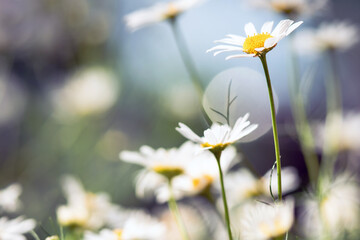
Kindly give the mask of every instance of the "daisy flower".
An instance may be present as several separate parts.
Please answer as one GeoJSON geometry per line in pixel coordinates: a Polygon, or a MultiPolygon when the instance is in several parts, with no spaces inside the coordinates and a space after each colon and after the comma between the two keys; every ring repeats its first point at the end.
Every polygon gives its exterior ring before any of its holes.
{"type": "Polygon", "coordinates": [[[317,29],[306,29],[296,35],[295,41],[300,47],[301,51],[298,52],[301,54],[310,54],[322,52],[328,50],[334,50],[345,51],[353,48],[355,44],[359,42],[359,31],[357,26],[351,23],[344,21],[334,21],[332,22],[327,22],[321,23],[317,29]]]}
{"type": "Polygon", "coordinates": [[[221,151],[225,149],[227,146],[232,144],[249,134],[257,128],[258,124],[252,124],[247,120],[250,114],[246,114],[244,117],[240,117],[235,123],[234,127],[230,127],[230,126],[226,124],[222,125],[215,123],[208,129],[204,131],[204,136],[200,137],[193,132],[189,127],[182,123],[179,123],[179,127],[176,128],[177,131],[185,137],[194,142],[200,144],[204,149],[208,149],[213,152],[221,151]]]}
{"type": "Polygon", "coordinates": [[[320,10],[325,7],[328,0],[251,0],[249,3],[255,7],[263,8],[272,10],[279,13],[289,16],[310,15],[314,14],[320,10]]]}
{"type": "Polygon", "coordinates": [[[120,153],[120,159],[126,162],[137,164],[145,167],[146,168],[145,172],[153,172],[164,177],[169,180],[171,180],[175,177],[179,175],[184,173],[186,168],[187,163],[194,158],[195,153],[199,151],[199,147],[191,142],[186,142],[178,148],[174,148],[168,149],[160,148],[156,150],[148,146],[142,146],[139,152],[124,151],[120,153]]]}
{"type": "Polygon", "coordinates": [[[302,226],[305,233],[314,239],[319,239],[325,232],[336,239],[341,239],[337,237],[343,236],[342,233],[346,232],[351,232],[359,230],[360,222],[360,203],[359,199],[360,193],[360,189],[359,182],[349,172],[344,172],[337,176],[331,181],[327,180],[321,189],[321,193],[317,195],[311,195],[304,201],[304,210],[301,217],[302,226]]]}
{"type": "Polygon", "coordinates": [[[320,149],[324,147],[327,148],[324,150],[331,152],[345,151],[349,151],[360,152],[360,141],[359,137],[360,133],[360,113],[356,112],[348,112],[343,116],[338,113],[334,113],[329,116],[329,120],[325,123],[320,123],[316,124],[315,128],[317,145],[320,149]]]}
{"type": "Polygon", "coordinates": [[[258,240],[267,240],[274,239],[283,235],[290,230],[293,224],[294,220],[294,200],[288,200],[286,201],[280,202],[272,204],[266,204],[261,202],[257,202],[249,204],[243,207],[238,216],[240,219],[239,223],[240,223],[239,227],[241,239],[258,240]]]}
{"type": "Polygon", "coordinates": [[[224,52],[228,52],[233,51],[238,52],[245,52],[241,54],[231,55],[227,57],[226,56],[226,60],[233,58],[250,57],[254,57],[266,54],[268,52],[274,48],[280,40],[287,36],[302,24],[302,21],[300,21],[295,23],[291,20],[287,19],[279,22],[277,26],[272,31],[273,22],[265,22],[262,27],[260,33],[257,32],[255,27],[253,23],[249,23],[245,25],[245,32],[247,37],[244,37],[236,35],[227,35],[228,38],[223,39],[215,41],[215,43],[227,44],[225,45],[218,45],[206,51],[211,52],[215,51],[214,56],[224,52]]]}
{"type": "Polygon", "coordinates": [[[36,224],[35,220],[31,219],[26,219],[25,220],[23,216],[21,216],[14,219],[10,220],[6,217],[1,217],[0,220],[0,239],[3,240],[26,240],[25,234],[29,232],[35,228],[36,224]]]}
{"type": "MultiPolygon", "coordinates": [[[[206,196],[207,192],[213,187],[214,183],[219,180],[219,172],[218,167],[215,161],[208,161],[213,157],[212,153],[207,151],[203,151],[195,157],[187,166],[186,173],[174,179],[172,185],[173,189],[176,193],[176,200],[188,196],[193,196],[203,194],[206,196]]],[[[235,164],[239,162],[236,156],[236,151],[235,147],[230,146],[222,152],[221,166],[223,173],[226,174],[231,168],[235,164]]],[[[157,192],[157,198],[159,202],[166,202],[169,198],[169,190],[165,186],[160,188],[157,192]]]]}
{"type": "Polygon", "coordinates": [[[158,3],[151,7],[145,9],[139,10],[129,14],[124,17],[126,25],[130,30],[134,31],[146,26],[169,19],[174,18],[185,11],[198,5],[206,0],[178,0],[176,1],[158,3]]]}
{"type": "Polygon", "coordinates": [[[122,225],[112,230],[106,229],[101,230],[98,234],[88,231],[85,232],[84,236],[84,240],[117,240],[121,239],[132,240],[140,239],[155,240],[159,240],[164,239],[165,234],[166,230],[165,225],[156,219],[145,213],[140,211],[132,212],[122,225]]]}
{"type": "MultiPolygon", "coordinates": [[[[242,203],[246,200],[250,198],[264,196],[267,200],[271,196],[269,191],[270,175],[271,169],[263,176],[259,178],[255,177],[249,170],[245,169],[240,169],[239,171],[226,175],[225,178],[226,183],[225,187],[228,194],[228,200],[230,208],[235,207],[242,203]]],[[[283,193],[287,193],[292,191],[296,189],[299,185],[300,181],[299,177],[295,168],[291,167],[284,167],[282,170],[282,179],[284,183],[282,187],[283,193]]],[[[272,177],[272,187],[273,195],[277,197],[278,193],[276,187],[275,187],[277,183],[276,172],[275,170],[272,177]]]]}
{"type": "Polygon", "coordinates": [[[57,214],[58,222],[63,226],[72,226],[79,227],[85,229],[89,229],[94,230],[98,229],[104,225],[108,214],[113,209],[113,205],[110,202],[110,197],[105,193],[100,193],[96,194],[89,192],[85,191],[82,185],[78,180],[71,176],[66,176],[63,180],[63,189],[65,193],[68,204],[60,206],[57,210],[57,214]]]}
{"type": "Polygon", "coordinates": [[[18,210],[21,206],[21,201],[20,203],[19,197],[22,191],[22,189],[21,185],[17,183],[13,183],[4,189],[0,191],[0,214],[2,211],[9,212],[14,212],[18,210]]]}

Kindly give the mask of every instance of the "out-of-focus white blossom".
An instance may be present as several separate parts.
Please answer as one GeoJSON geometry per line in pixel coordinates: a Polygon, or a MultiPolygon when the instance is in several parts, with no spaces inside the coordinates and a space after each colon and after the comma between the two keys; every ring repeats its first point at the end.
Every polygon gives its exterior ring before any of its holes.
{"type": "Polygon", "coordinates": [[[204,2],[206,0],[178,0],[174,1],[158,3],[151,7],[133,12],[129,14],[124,17],[126,25],[130,30],[134,31],[146,26],[159,22],[163,21],[167,19],[176,17],[183,12],[204,2]]]}
{"type": "Polygon", "coordinates": [[[107,229],[100,230],[99,234],[88,231],[85,232],[84,236],[84,240],[120,240],[118,239],[131,240],[143,239],[154,240],[165,240],[164,235],[165,237],[166,229],[164,224],[149,215],[144,213],[145,212],[137,211],[129,215],[122,225],[113,230],[107,229]]]}
{"type": "Polygon", "coordinates": [[[360,152],[360,113],[354,112],[348,112],[343,116],[337,113],[334,113],[328,117],[326,123],[316,124],[315,130],[316,132],[317,147],[321,148],[325,147],[325,150],[331,152],[344,151],[348,150],[356,152],[360,152]]]}
{"type": "Polygon", "coordinates": [[[359,40],[359,31],[357,26],[353,24],[346,21],[336,21],[332,22],[325,22],[321,24],[317,29],[304,29],[296,35],[295,42],[297,46],[301,46],[298,49],[299,54],[315,54],[323,51],[330,50],[334,50],[345,51],[351,49],[359,40]]]}
{"type": "Polygon", "coordinates": [[[1,217],[0,220],[0,239],[3,240],[26,240],[25,234],[29,232],[35,228],[36,224],[35,220],[31,219],[26,219],[22,216],[10,220],[6,217],[1,217]]]}
{"type": "Polygon", "coordinates": [[[19,199],[19,197],[22,191],[22,189],[21,185],[17,183],[13,183],[4,189],[0,190],[0,214],[2,211],[9,212],[13,212],[17,211],[21,207],[21,203],[19,199]]]}
{"type": "Polygon", "coordinates": [[[306,235],[315,239],[326,236],[327,235],[332,237],[332,239],[337,239],[343,233],[347,231],[351,232],[355,230],[360,230],[360,202],[359,198],[360,194],[360,189],[358,181],[348,173],[343,173],[337,176],[333,181],[324,181],[321,188],[321,192],[319,196],[311,196],[305,200],[303,214],[301,219],[303,228],[306,235]]]}
{"type": "Polygon", "coordinates": [[[231,34],[227,35],[228,38],[217,40],[216,39],[215,43],[227,44],[225,45],[218,45],[212,48],[207,50],[207,52],[214,52],[214,56],[224,52],[242,52],[239,54],[231,55],[225,58],[226,60],[234,58],[251,57],[256,57],[260,55],[268,52],[274,48],[280,40],[287,36],[291,33],[303,23],[301,21],[294,23],[294,21],[287,19],[280,21],[273,31],[273,22],[265,22],[262,27],[260,33],[258,33],[253,23],[252,22],[245,24],[245,29],[246,37],[231,34]]]}
{"type": "MultiPolygon", "coordinates": [[[[187,164],[185,173],[173,179],[172,186],[175,193],[176,193],[175,198],[178,199],[188,196],[192,196],[200,194],[210,190],[214,184],[213,183],[219,181],[219,170],[216,162],[214,158],[213,154],[207,151],[204,151],[199,154],[195,156],[193,160],[187,164]]],[[[220,163],[223,174],[227,174],[230,169],[237,161],[236,155],[236,151],[235,147],[230,146],[223,151],[220,163]]],[[[170,196],[168,188],[164,186],[157,191],[157,198],[159,202],[163,202],[168,200],[170,196]]],[[[216,183],[215,185],[220,185],[216,183]]]]}
{"type": "MultiPolygon", "coordinates": [[[[267,198],[271,197],[269,187],[270,179],[270,175],[271,169],[265,175],[260,178],[255,177],[249,170],[245,169],[241,169],[236,172],[228,174],[225,178],[225,188],[227,192],[227,196],[229,207],[232,208],[239,206],[244,203],[244,201],[254,197],[263,197],[267,198]]],[[[282,189],[283,193],[291,192],[297,188],[300,184],[300,180],[297,172],[295,168],[291,167],[283,167],[282,170],[282,189]]],[[[277,188],[277,176],[276,169],[273,173],[271,180],[272,182],[272,191],[275,198],[278,195],[277,188]]]]}
{"type": "Polygon", "coordinates": [[[51,96],[55,109],[55,116],[61,120],[90,115],[103,113],[104,112],[113,106],[117,99],[118,95],[118,84],[115,75],[110,71],[100,67],[89,67],[81,70],[72,75],[67,81],[67,82],[63,87],[55,89],[51,92],[51,96]]]}
{"type": "Polygon", "coordinates": [[[260,202],[254,202],[247,204],[241,208],[241,211],[237,212],[240,214],[235,216],[235,217],[239,218],[239,234],[241,239],[252,240],[268,240],[276,238],[281,236],[288,232],[292,226],[294,221],[294,200],[288,200],[272,204],[267,204],[260,202]]]}
{"type": "Polygon", "coordinates": [[[233,128],[226,124],[221,125],[217,123],[213,123],[213,125],[208,129],[204,131],[204,136],[200,137],[193,132],[189,127],[182,123],[179,123],[179,127],[176,128],[177,131],[185,137],[190,140],[201,145],[204,149],[208,149],[212,151],[220,151],[224,149],[228,146],[232,144],[249,134],[257,128],[257,124],[252,124],[247,120],[250,114],[246,114],[244,117],[240,117],[235,123],[233,128]]]}
{"type": "Polygon", "coordinates": [[[95,230],[101,228],[105,224],[107,217],[108,213],[111,212],[114,207],[110,202],[110,197],[105,193],[100,193],[96,194],[89,192],[85,191],[82,185],[78,180],[71,176],[66,176],[63,180],[62,186],[67,200],[67,205],[63,205],[57,208],[57,218],[60,225],[67,226],[74,226],[86,229],[95,230]]]}
{"type": "Polygon", "coordinates": [[[301,15],[312,15],[317,13],[326,6],[328,0],[249,0],[249,3],[255,7],[263,8],[271,10],[286,15],[294,17],[301,15]]]}
{"type": "Polygon", "coordinates": [[[178,148],[174,148],[168,149],[160,148],[156,150],[148,146],[143,146],[140,148],[140,152],[123,151],[120,153],[120,157],[123,161],[136,164],[141,165],[145,167],[147,171],[145,172],[151,171],[166,178],[170,180],[175,177],[185,172],[186,166],[194,157],[196,152],[199,151],[199,147],[191,142],[186,142],[178,148]]]}

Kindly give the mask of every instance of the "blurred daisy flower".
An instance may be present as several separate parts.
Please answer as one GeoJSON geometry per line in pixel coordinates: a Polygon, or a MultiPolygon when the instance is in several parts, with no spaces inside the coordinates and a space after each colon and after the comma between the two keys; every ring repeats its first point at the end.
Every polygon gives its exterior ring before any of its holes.
{"type": "Polygon", "coordinates": [[[22,216],[21,216],[14,219],[10,220],[6,217],[1,217],[0,220],[0,239],[5,240],[24,240],[28,239],[23,235],[29,232],[35,228],[36,224],[35,220],[31,219],[26,219],[22,216]]]}
{"type": "Polygon", "coordinates": [[[170,180],[179,175],[184,173],[186,169],[186,165],[193,159],[196,152],[199,151],[199,147],[191,142],[186,142],[178,148],[174,148],[168,149],[160,148],[156,150],[148,146],[143,146],[140,148],[140,152],[122,151],[120,154],[120,159],[126,162],[137,164],[145,167],[147,169],[142,173],[146,175],[147,172],[151,172],[155,173],[161,177],[170,180]]]}
{"type": "Polygon", "coordinates": [[[287,200],[272,204],[267,204],[260,202],[255,202],[247,205],[243,207],[241,213],[238,217],[241,218],[239,222],[240,223],[239,227],[241,239],[262,240],[266,240],[275,239],[282,236],[289,231],[292,226],[294,222],[294,200],[287,200]]]}
{"type": "MultiPolygon", "coordinates": [[[[174,179],[172,184],[173,190],[177,193],[175,198],[179,199],[188,196],[202,195],[206,197],[211,197],[208,195],[212,193],[210,191],[213,185],[213,183],[219,180],[219,172],[218,167],[215,161],[208,161],[214,157],[209,151],[203,151],[196,155],[192,161],[188,163],[186,169],[185,173],[181,175],[174,179]]],[[[222,156],[221,162],[220,162],[223,173],[225,174],[239,161],[236,157],[236,150],[234,147],[230,146],[223,151],[222,156]]],[[[157,193],[157,198],[159,202],[164,202],[168,200],[170,196],[169,190],[165,187],[160,187],[157,193]]]]}
{"type": "Polygon", "coordinates": [[[13,183],[4,189],[0,190],[0,214],[2,211],[7,212],[13,212],[17,211],[21,207],[21,203],[19,199],[19,197],[22,191],[22,189],[21,185],[17,183],[13,183]]]}
{"type": "Polygon", "coordinates": [[[174,1],[159,3],[151,7],[145,9],[139,10],[129,14],[124,17],[127,26],[132,32],[146,26],[169,19],[174,18],[180,14],[204,2],[206,0],[178,0],[174,1]]]}
{"type": "Polygon", "coordinates": [[[78,180],[71,176],[67,176],[63,178],[62,186],[68,203],[69,204],[58,207],[57,212],[57,218],[59,223],[63,226],[70,226],[77,227],[85,229],[96,230],[100,228],[105,224],[107,217],[108,213],[112,211],[113,206],[110,202],[110,197],[104,193],[100,193],[96,194],[89,192],[85,191],[82,185],[78,180]]]}
{"type": "Polygon", "coordinates": [[[131,213],[126,220],[115,229],[111,230],[109,229],[105,229],[101,230],[98,234],[88,231],[85,232],[84,236],[84,240],[117,240],[121,239],[132,240],[142,239],[155,240],[160,240],[164,239],[165,234],[166,230],[165,225],[156,219],[145,213],[140,211],[136,211],[131,213]]]}
{"type": "MultiPolygon", "coordinates": [[[[270,177],[271,169],[263,176],[259,178],[255,177],[249,170],[245,169],[240,169],[239,171],[229,174],[225,176],[225,188],[227,192],[228,197],[228,201],[230,208],[236,207],[241,205],[246,200],[256,197],[264,197],[267,199],[271,197],[269,188],[270,182],[270,177]]],[[[282,179],[283,183],[282,188],[283,193],[287,193],[293,191],[298,187],[300,183],[300,179],[296,169],[292,167],[283,167],[282,170],[282,179]]],[[[277,185],[276,171],[274,171],[271,181],[272,183],[272,191],[275,198],[278,194],[276,187],[277,185]]]]}
{"type": "Polygon", "coordinates": [[[245,25],[245,32],[247,37],[244,37],[236,35],[227,35],[228,38],[217,40],[216,39],[215,43],[227,44],[225,45],[218,45],[206,51],[211,52],[215,51],[214,56],[224,52],[228,52],[233,51],[237,52],[239,51],[245,53],[241,54],[231,55],[225,58],[226,60],[234,58],[249,57],[254,57],[266,54],[268,52],[274,48],[280,40],[287,36],[302,24],[302,21],[300,21],[295,23],[291,20],[287,19],[279,22],[277,26],[272,31],[273,22],[265,22],[262,27],[260,33],[257,32],[253,23],[249,23],[245,25]]]}
{"type": "Polygon", "coordinates": [[[244,117],[240,117],[235,123],[233,128],[226,124],[221,125],[217,123],[215,123],[208,129],[204,131],[204,136],[200,137],[193,132],[189,127],[182,123],[179,123],[179,127],[176,128],[177,131],[185,137],[190,140],[201,145],[204,149],[208,149],[213,152],[225,150],[224,149],[228,146],[234,143],[249,134],[257,128],[257,124],[252,124],[247,120],[250,114],[246,114],[244,117]]]}
{"type": "Polygon", "coordinates": [[[320,149],[324,147],[326,151],[332,152],[345,151],[349,151],[360,152],[360,113],[354,112],[349,112],[343,116],[338,113],[334,113],[330,115],[326,123],[319,123],[315,125],[315,131],[316,135],[317,145],[320,149]]]}
{"type": "Polygon", "coordinates": [[[255,7],[263,8],[272,10],[281,14],[294,17],[301,15],[311,15],[318,12],[320,10],[325,7],[328,1],[329,0],[253,0],[248,2],[255,7]]]}
{"type": "Polygon", "coordinates": [[[309,196],[304,203],[304,210],[301,219],[303,229],[305,234],[315,239],[319,239],[321,235],[324,238],[326,234],[335,239],[343,239],[341,237],[344,232],[354,232],[355,229],[359,231],[360,221],[360,199],[359,201],[360,191],[359,182],[347,172],[344,172],[337,176],[334,180],[330,181],[328,180],[324,182],[321,188],[319,196],[309,196]]]}
{"type": "Polygon", "coordinates": [[[70,77],[65,85],[59,88],[54,89],[51,93],[52,102],[55,107],[55,117],[61,120],[66,120],[79,117],[103,113],[113,106],[117,99],[118,95],[118,86],[115,75],[110,71],[100,67],[88,67],[90,68],[85,68],[76,72],[70,77]]]}
{"type": "Polygon", "coordinates": [[[297,45],[300,46],[299,54],[312,54],[317,53],[328,50],[332,50],[345,51],[351,49],[359,40],[359,31],[357,26],[351,23],[344,21],[334,21],[332,22],[325,22],[321,24],[317,29],[305,29],[297,34],[295,40],[297,45]]]}

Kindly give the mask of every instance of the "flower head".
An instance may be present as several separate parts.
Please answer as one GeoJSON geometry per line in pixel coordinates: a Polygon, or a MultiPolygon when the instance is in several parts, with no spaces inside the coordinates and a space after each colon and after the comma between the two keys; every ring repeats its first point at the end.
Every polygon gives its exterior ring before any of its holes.
{"type": "Polygon", "coordinates": [[[17,183],[14,183],[2,190],[0,190],[0,214],[2,211],[9,212],[14,212],[18,210],[20,208],[21,204],[19,197],[22,191],[22,189],[21,185],[17,183]]]}
{"type": "Polygon", "coordinates": [[[230,126],[226,124],[222,125],[215,123],[208,129],[204,131],[204,136],[200,137],[194,133],[191,129],[184,124],[179,122],[179,127],[176,128],[177,131],[185,137],[194,142],[199,143],[204,149],[208,149],[212,151],[220,151],[224,150],[227,146],[232,144],[249,134],[257,128],[257,124],[252,124],[247,120],[250,114],[246,114],[244,117],[240,117],[235,123],[234,127],[230,127],[230,126]]]}
{"type": "Polygon", "coordinates": [[[352,48],[359,40],[359,31],[357,26],[348,22],[344,21],[335,21],[333,22],[325,22],[321,24],[317,29],[306,29],[298,34],[295,39],[297,44],[301,46],[301,54],[311,54],[320,52],[328,50],[336,50],[345,51],[352,48]]]}
{"type": "Polygon", "coordinates": [[[96,230],[103,226],[105,223],[107,215],[112,210],[113,206],[110,202],[110,199],[108,195],[104,193],[95,194],[90,192],[86,192],[81,184],[78,180],[71,176],[66,176],[63,180],[63,189],[67,198],[68,204],[60,206],[57,210],[57,215],[58,221],[61,225],[66,226],[74,226],[86,229],[96,230]]]}
{"type": "MultiPolygon", "coordinates": [[[[172,185],[173,191],[177,193],[176,196],[176,200],[187,196],[191,196],[204,194],[208,193],[206,191],[210,190],[215,184],[212,184],[219,180],[219,172],[218,167],[215,161],[208,161],[213,157],[211,153],[207,151],[203,151],[196,155],[192,161],[188,163],[185,173],[173,179],[172,185]]],[[[236,151],[235,147],[230,146],[224,150],[222,154],[222,158],[220,163],[222,168],[223,174],[226,174],[237,161],[236,155],[236,151]]],[[[160,188],[157,192],[157,197],[158,201],[163,202],[168,201],[170,194],[168,188],[164,186],[160,188]]]]}
{"type": "Polygon", "coordinates": [[[272,32],[273,22],[265,22],[262,27],[260,33],[257,32],[254,25],[251,22],[245,25],[245,32],[247,37],[244,37],[236,35],[227,35],[228,38],[223,39],[215,41],[217,43],[229,44],[227,45],[218,45],[206,51],[208,52],[215,51],[214,56],[220,53],[224,52],[235,51],[240,51],[245,53],[228,56],[226,60],[233,58],[248,57],[254,57],[259,56],[266,53],[274,48],[279,41],[283,38],[287,36],[303,23],[302,21],[294,23],[294,21],[287,19],[279,22],[279,23],[272,32]]]}
{"type": "Polygon", "coordinates": [[[175,177],[179,175],[184,173],[187,163],[193,158],[195,153],[199,147],[190,142],[187,142],[178,148],[174,148],[168,149],[160,148],[156,150],[148,146],[142,146],[139,152],[124,151],[120,153],[120,157],[123,161],[138,164],[146,167],[147,171],[154,172],[159,175],[165,177],[170,180],[175,177]]]}
{"type": "Polygon", "coordinates": [[[205,1],[203,0],[178,0],[175,1],[159,3],[151,7],[144,9],[136,11],[125,16],[125,21],[127,26],[130,30],[134,31],[146,26],[168,19],[173,18],[177,16],[183,12],[205,1]]]}
{"type": "Polygon", "coordinates": [[[349,172],[344,172],[337,176],[336,176],[334,180],[324,179],[320,194],[315,195],[310,195],[305,201],[303,215],[301,216],[302,224],[306,234],[312,237],[312,239],[318,239],[326,232],[336,239],[340,236],[340,238],[345,231],[351,232],[359,230],[360,222],[360,203],[359,199],[360,193],[360,186],[358,181],[349,172]]]}
{"type": "Polygon", "coordinates": [[[317,144],[319,148],[325,147],[327,151],[333,152],[351,150],[349,151],[360,152],[360,142],[359,138],[360,132],[360,113],[356,112],[349,112],[343,116],[338,113],[334,113],[330,115],[326,123],[317,124],[316,128],[317,138],[317,144]]]}
{"type": "Polygon", "coordinates": [[[305,14],[307,15],[312,14],[318,11],[324,7],[328,1],[329,0],[251,0],[250,3],[254,6],[256,7],[269,9],[288,16],[297,16],[305,14]]]}
{"type": "Polygon", "coordinates": [[[239,215],[240,219],[240,234],[242,239],[261,240],[268,240],[276,238],[281,236],[290,230],[293,224],[294,220],[294,200],[289,200],[287,201],[280,202],[273,204],[266,204],[259,202],[252,203],[247,205],[242,208],[241,215],[239,215]]]}
{"type": "Polygon", "coordinates": [[[27,233],[35,228],[36,224],[35,220],[31,219],[26,219],[25,220],[23,216],[21,216],[14,219],[10,220],[6,217],[1,217],[0,220],[0,239],[8,240],[12,239],[21,240],[26,240],[26,238],[23,234],[27,233]]]}
{"type": "Polygon", "coordinates": [[[128,217],[121,225],[116,228],[112,230],[106,229],[101,230],[98,234],[88,231],[85,232],[84,240],[134,240],[139,239],[158,240],[163,239],[166,231],[165,225],[156,219],[145,213],[140,211],[133,211],[128,217]]]}

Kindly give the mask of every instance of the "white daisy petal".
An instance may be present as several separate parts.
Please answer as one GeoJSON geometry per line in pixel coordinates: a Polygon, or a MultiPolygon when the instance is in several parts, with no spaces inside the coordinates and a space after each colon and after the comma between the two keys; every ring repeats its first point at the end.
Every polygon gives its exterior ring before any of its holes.
{"type": "Polygon", "coordinates": [[[175,129],[185,137],[192,141],[200,143],[202,142],[202,139],[192,131],[189,127],[182,123],[179,123],[179,127],[178,127],[175,129]]]}
{"type": "Polygon", "coordinates": [[[246,36],[253,36],[257,34],[256,28],[255,28],[254,24],[250,22],[251,23],[247,23],[245,26],[245,30],[246,36]]]}
{"type": "Polygon", "coordinates": [[[264,47],[267,48],[271,48],[275,46],[284,36],[285,38],[285,35],[283,35],[281,36],[275,37],[267,39],[264,44],[264,47]]]}
{"type": "Polygon", "coordinates": [[[271,33],[273,25],[274,22],[272,21],[268,21],[270,22],[265,22],[262,27],[261,29],[261,33],[271,33]]]}
{"type": "Polygon", "coordinates": [[[235,58],[251,57],[255,57],[257,55],[255,54],[239,54],[235,55],[232,55],[225,58],[225,60],[227,60],[235,58]]]}
{"type": "Polygon", "coordinates": [[[286,36],[287,36],[291,33],[303,23],[303,21],[298,21],[300,22],[297,22],[291,25],[286,32],[286,36]]]}
{"type": "Polygon", "coordinates": [[[275,37],[276,37],[280,35],[285,34],[289,27],[294,21],[287,19],[285,20],[281,20],[275,28],[274,31],[270,34],[275,37]]]}

